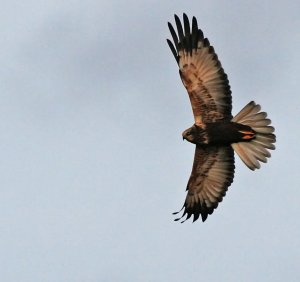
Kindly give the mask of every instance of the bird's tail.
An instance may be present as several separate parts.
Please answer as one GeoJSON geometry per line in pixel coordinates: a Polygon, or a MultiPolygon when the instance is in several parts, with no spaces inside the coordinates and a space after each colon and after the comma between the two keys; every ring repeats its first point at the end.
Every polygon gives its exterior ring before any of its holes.
{"type": "Polygon", "coordinates": [[[259,161],[263,162],[267,162],[267,158],[271,156],[269,150],[274,150],[275,148],[274,144],[272,144],[276,142],[276,137],[273,133],[274,131],[274,127],[270,126],[271,120],[267,118],[267,113],[263,112],[260,112],[261,106],[252,101],[245,106],[231,121],[234,122],[249,126],[256,131],[255,138],[250,141],[246,142],[233,143],[231,146],[245,164],[252,170],[260,168],[260,164],[259,161]]]}

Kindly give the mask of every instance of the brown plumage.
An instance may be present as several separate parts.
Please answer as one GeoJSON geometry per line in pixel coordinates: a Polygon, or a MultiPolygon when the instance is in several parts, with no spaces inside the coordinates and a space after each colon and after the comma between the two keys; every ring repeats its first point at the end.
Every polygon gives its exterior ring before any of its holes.
{"type": "Polygon", "coordinates": [[[252,102],[248,103],[233,119],[232,114],[232,103],[231,92],[228,79],[215,52],[208,39],[204,37],[203,33],[198,27],[196,18],[193,16],[191,28],[187,15],[183,14],[183,27],[179,18],[175,15],[177,34],[170,22],[168,24],[174,43],[167,39],[168,44],[178,64],[180,77],[188,93],[192,107],[195,123],[192,127],[183,132],[183,138],[196,145],[194,161],[191,175],[187,185],[187,196],[183,206],[184,211],[182,217],[186,215],[187,220],[193,215],[193,221],[197,220],[201,214],[202,222],[211,214],[225,195],[234,178],[234,151],[238,154],[244,163],[252,170],[261,167],[259,162],[266,162],[270,156],[269,149],[275,149],[274,143],[276,139],[273,127],[268,124],[272,123],[265,112],[260,112],[260,106],[252,102]]]}

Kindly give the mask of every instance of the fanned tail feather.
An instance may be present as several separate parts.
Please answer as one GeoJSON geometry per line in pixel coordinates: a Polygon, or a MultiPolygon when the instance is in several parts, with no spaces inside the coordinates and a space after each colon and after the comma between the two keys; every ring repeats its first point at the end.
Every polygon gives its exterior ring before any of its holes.
{"type": "Polygon", "coordinates": [[[272,144],[276,142],[276,137],[274,133],[274,127],[270,126],[271,120],[267,118],[267,113],[261,111],[260,113],[261,107],[253,101],[245,106],[231,121],[249,126],[256,131],[256,137],[249,142],[245,142],[233,143],[232,147],[239,156],[244,163],[252,170],[259,169],[260,165],[259,161],[265,163],[271,155],[268,150],[274,150],[275,148],[274,144],[272,144]]]}

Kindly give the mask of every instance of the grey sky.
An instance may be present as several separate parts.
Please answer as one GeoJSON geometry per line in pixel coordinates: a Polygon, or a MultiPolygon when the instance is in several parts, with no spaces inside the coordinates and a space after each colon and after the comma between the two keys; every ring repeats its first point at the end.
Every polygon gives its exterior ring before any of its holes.
{"type": "Polygon", "coordinates": [[[0,99],[1,156],[0,163],[0,281],[70,281],[74,282],[125,281],[300,281],[299,163],[299,114],[300,32],[299,1],[170,1],[4,1],[1,6],[0,99]],[[194,145],[182,141],[181,132],[194,123],[188,97],[181,83],[175,61],[165,41],[168,36],[167,21],[173,21],[173,13],[182,16],[183,12],[197,17],[199,25],[214,47],[229,78],[233,93],[233,114],[237,113],[248,101],[255,100],[268,113],[276,129],[277,148],[269,162],[256,172],[250,171],[237,157],[235,179],[224,200],[204,224],[200,222],[180,224],[175,222],[171,213],[180,209],[185,197],[185,189],[192,165],[194,145]]]}

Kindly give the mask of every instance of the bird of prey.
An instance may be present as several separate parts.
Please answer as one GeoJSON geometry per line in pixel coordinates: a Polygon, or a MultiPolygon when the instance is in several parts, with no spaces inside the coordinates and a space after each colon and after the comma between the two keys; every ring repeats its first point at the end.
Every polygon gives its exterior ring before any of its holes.
{"type": "Polygon", "coordinates": [[[193,16],[191,26],[187,16],[183,13],[183,26],[177,14],[175,17],[177,33],[171,23],[167,23],[174,43],[167,39],[168,44],[178,64],[180,77],[189,95],[195,122],[193,126],[185,130],[182,134],[183,138],[196,145],[193,165],[191,175],[187,184],[187,195],[183,207],[183,216],[174,220],[179,220],[186,215],[185,221],[193,215],[193,221],[197,220],[200,215],[203,222],[207,219],[208,215],[212,214],[225,195],[234,178],[234,150],[251,171],[260,168],[260,162],[266,162],[270,155],[269,150],[274,150],[276,138],[274,134],[274,127],[270,126],[271,120],[267,118],[267,114],[261,111],[261,107],[253,101],[249,103],[233,118],[232,113],[232,100],[229,82],[226,74],[213,47],[198,27],[197,20],[193,16]]]}

